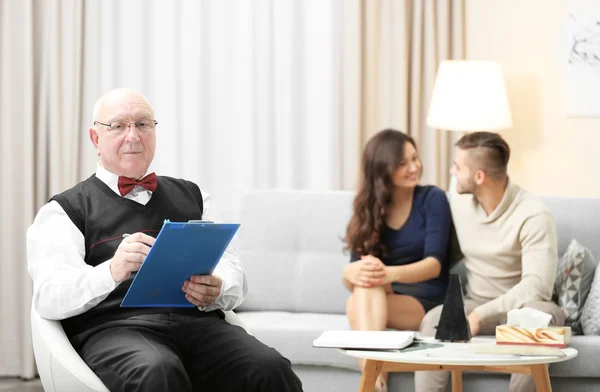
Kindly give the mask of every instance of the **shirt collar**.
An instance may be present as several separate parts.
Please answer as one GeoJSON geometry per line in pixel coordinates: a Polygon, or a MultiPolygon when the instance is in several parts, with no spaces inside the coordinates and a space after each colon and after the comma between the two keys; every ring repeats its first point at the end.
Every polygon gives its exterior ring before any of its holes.
{"type": "Polygon", "coordinates": [[[496,220],[511,206],[513,201],[518,193],[519,187],[515,184],[511,182],[509,177],[502,199],[496,208],[488,216],[483,207],[479,203],[473,195],[473,202],[478,214],[477,218],[480,223],[490,223],[496,220]]]}

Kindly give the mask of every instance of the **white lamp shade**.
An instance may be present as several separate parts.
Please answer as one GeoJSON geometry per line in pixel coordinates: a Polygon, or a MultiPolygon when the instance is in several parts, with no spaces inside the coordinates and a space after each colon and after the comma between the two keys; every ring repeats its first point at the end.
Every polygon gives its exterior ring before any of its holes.
{"type": "Polygon", "coordinates": [[[450,60],[441,62],[438,70],[427,119],[427,125],[437,129],[471,132],[480,131],[498,131],[512,126],[511,114],[501,69],[499,63],[488,61],[466,61],[450,60]]]}

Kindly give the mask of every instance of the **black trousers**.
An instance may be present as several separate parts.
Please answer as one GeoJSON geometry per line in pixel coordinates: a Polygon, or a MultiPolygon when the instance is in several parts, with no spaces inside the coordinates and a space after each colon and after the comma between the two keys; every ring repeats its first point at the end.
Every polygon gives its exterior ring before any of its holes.
{"type": "Polygon", "coordinates": [[[71,341],[75,349],[111,392],[154,391],[198,392],[203,391],[302,391],[301,382],[292,370],[290,362],[276,351],[246,333],[244,329],[227,323],[213,311],[214,315],[198,318],[173,314],[162,314],[138,316],[125,320],[110,322],[75,336],[71,341]]]}

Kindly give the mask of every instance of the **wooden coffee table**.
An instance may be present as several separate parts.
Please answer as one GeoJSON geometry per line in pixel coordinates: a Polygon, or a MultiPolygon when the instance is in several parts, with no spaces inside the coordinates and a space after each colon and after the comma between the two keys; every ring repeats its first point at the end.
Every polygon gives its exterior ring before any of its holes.
{"type": "MultiPolygon", "coordinates": [[[[384,351],[340,350],[344,354],[358,358],[366,359],[365,368],[360,385],[359,392],[372,392],[374,388],[377,377],[381,371],[392,372],[434,371],[445,370],[450,371],[452,376],[452,392],[462,392],[462,371],[468,370],[489,371],[507,373],[527,374],[533,377],[538,392],[551,392],[551,387],[547,364],[564,361],[577,357],[578,351],[573,348],[566,348],[562,350],[566,356],[519,356],[474,354],[470,353],[471,346],[479,344],[495,345],[495,340],[488,338],[474,338],[468,343],[443,343],[443,347],[404,352],[384,351]]],[[[433,340],[424,340],[429,343],[433,340]]]]}

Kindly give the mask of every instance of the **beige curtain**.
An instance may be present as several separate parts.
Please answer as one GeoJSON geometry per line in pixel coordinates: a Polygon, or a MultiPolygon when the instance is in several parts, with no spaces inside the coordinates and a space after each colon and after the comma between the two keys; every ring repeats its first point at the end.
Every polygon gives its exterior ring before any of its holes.
{"type": "Polygon", "coordinates": [[[452,161],[453,142],[456,136],[426,127],[425,121],[438,65],[441,60],[464,58],[464,0],[352,0],[344,3],[343,36],[344,60],[358,65],[345,73],[344,85],[348,91],[357,92],[357,96],[345,97],[345,106],[357,109],[345,116],[348,125],[358,129],[361,148],[372,135],[385,128],[394,128],[404,131],[415,138],[424,164],[423,184],[435,184],[447,190],[449,182],[448,171],[452,161]],[[354,121],[348,119],[353,115],[354,121]]]}
{"type": "Polygon", "coordinates": [[[84,73],[83,56],[88,56],[86,63],[93,60],[99,46],[96,42],[99,16],[93,1],[65,0],[42,1],[30,0],[0,0],[0,169],[4,184],[0,206],[0,220],[3,226],[0,236],[0,313],[2,317],[0,333],[0,376],[35,377],[29,318],[31,295],[31,282],[26,269],[26,231],[37,211],[52,195],[78,183],[80,176],[80,151],[86,134],[84,124],[89,123],[89,116],[82,108],[91,109],[88,97],[98,96],[97,79],[94,66],[84,73]]]}

